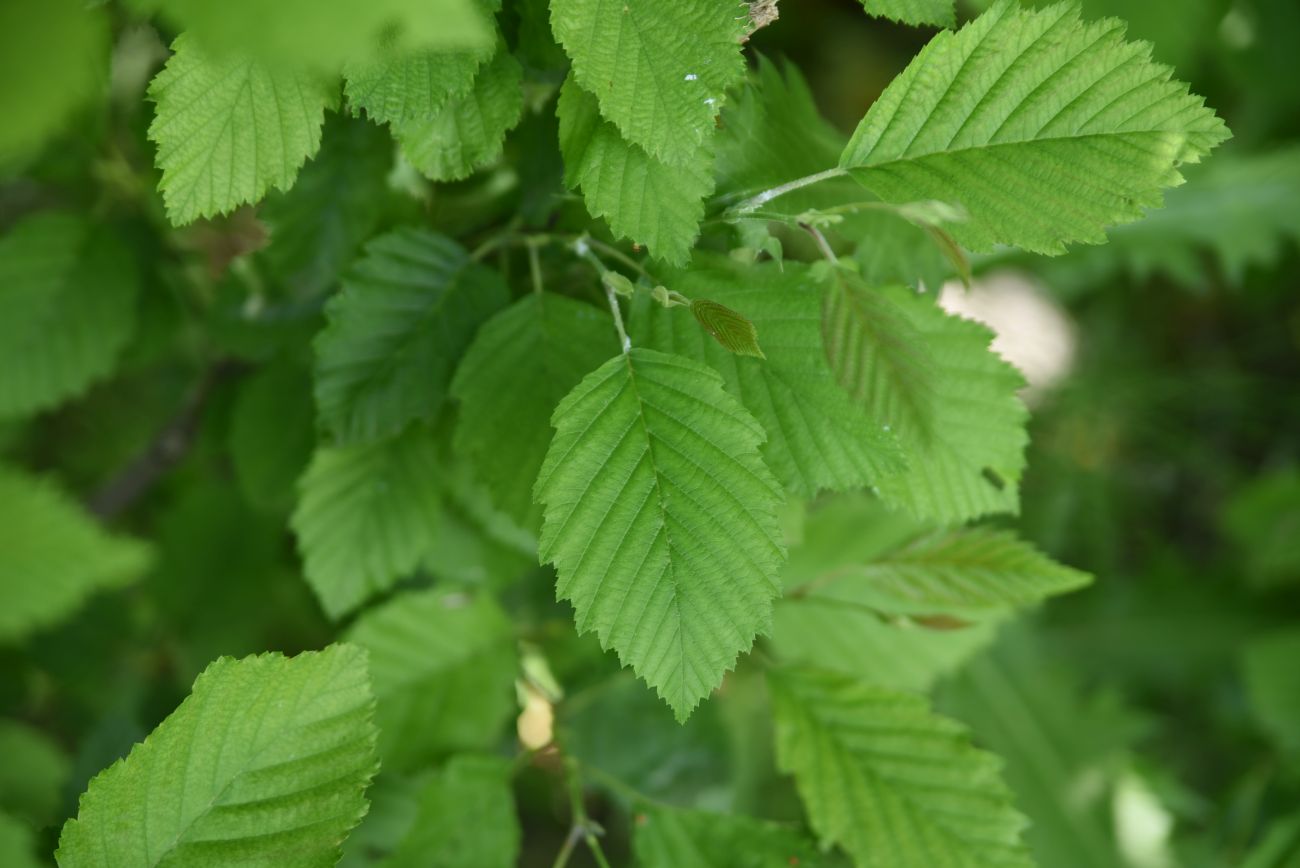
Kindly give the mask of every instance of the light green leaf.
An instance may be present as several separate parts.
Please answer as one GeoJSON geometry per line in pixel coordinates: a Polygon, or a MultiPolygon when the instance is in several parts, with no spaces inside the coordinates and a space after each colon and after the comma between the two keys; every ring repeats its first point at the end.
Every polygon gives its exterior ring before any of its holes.
{"type": "Polygon", "coordinates": [[[296,179],[299,169],[319,149],[325,110],[336,103],[335,87],[326,80],[267,66],[239,55],[217,57],[205,54],[186,33],[173,42],[174,53],[149,86],[149,97],[158,105],[148,137],[157,144],[156,163],[163,172],[159,185],[170,221],[176,226],[229,211],[240,205],[259,201],[270,188],[287,189],[296,179]]]}
{"type": "Polygon", "coordinates": [[[671,288],[692,297],[709,297],[740,311],[757,325],[767,356],[765,360],[737,357],[716,344],[683,311],[646,304],[634,308],[630,323],[634,341],[665,352],[678,353],[707,363],[723,375],[727,390],[744,404],[766,430],[767,438],[761,449],[764,460],[787,489],[809,497],[822,489],[845,490],[867,486],[904,469],[898,443],[837,385],[826,361],[820,330],[820,295],[807,267],[797,263],[744,266],[726,258],[699,256],[690,269],[665,277],[671,288]]]}
{"type": "Polygon", "coordinates": [[[825,843],[837,843],[850,853],[860,868],[931,868],[936,865],[1029,867],[1032,863],[1020,836],[1025,821],[1012,807],[1010,794],[1000,778],[996,757],[973,748],[962,726],[932,713],[922,697],[868,685],[842,675],[810,669],[782,669],[769,672],[777,729],[777,750],[779,767],[794,776],[812,825],[825,843]]]}
{"type": "Polygon", "coordinates": [[[1016,394],[1024,382],[1020,374],[988,348],[992,335],[984,326],[945,313],[930,299],[901,288],[867,288],[844,268],[832,268],[822,312],[827,355],[840,383],[867,409],[873,419],[894,431],[908,456],[908,470],[878,483],[880,496],[920,517],[947,523],[963,521],[986,514],[1018,511],[1018,481],[1024,466],[1027,412],[1016,394]]]}
{"type": "Polygon", "coordinates": [[[473,87],[476,74],[493,53],[494,43],[459,51],[428,51],[412,52],[354,67],[346,71],[344,92],[353,111],[363,110],[373,120],[379,123],[400,123],[428,118],[436,114],[451,100],[464,95],[473,87]]]}
{"type": "Polygon", "coordinates": [[[192,866],[333,866],[339,858],[341,842],[366,812],[365,790],[376,771],[374,705],[366,670],[366,655],[357,648],[338,645],[288,658],[274,653],[240,659],[220,658],[197,678],[191,695],[130,754],[95,777],[81,800],[78,816],[65,825],[56,855],[61,868],[179,865],[192,866]]]}
{"type": "Polygon", "coordinates": [[[378,707],[381,752],[386,770],[416,769],[454,752],[493,747],[501,737],[503,726],[514,709],[515,655],[513,625],[489,596],[440,590],[404,593],[362,616],[348,633],[347,640],[367,649],[378,707]]]}
{"type": "Polygon", "coordinates": [[[388,868],[424,868],[434,862],[441,868],[514,868],[519,858],[521,836],[511,785],[511,762],[503,757],[467,754],[453,757],[428,783],[420,795],[418,812],[410,830],[391,859],[383,863],[388,868]]]}
{"type": "Polygon", "coordinates": [[[559,596],[573,602],[579,632],[593,631],[665,699],[681,721],[720,683],[724,674],[770,623],[772,600],[778,591],[777,573],[784,556],[776,512],[782,501],[780,489],[759,456],[763,428],[724,389],[721,376],[698,362],[637,347],[614,358],[583,380],[559,405],[552,420],[557,430],[537,483],[536,495],[545,508],[540,556],[557,567],[559,596]]]}
{"type": "Polygon", "coordinates": [[[551,22],[556,37],[573,61],[573,73],[579,85],[599,101],[599,112],[625,138],[655,158],[671,164],[694,164],[713,136],[716,117],[729,88],[742,80],[745,70],[740,43],[748,17],[747,5],[731,0],[679,0],[668,4],[651,0],[551,0],[551,22]]]}
{"type": "Polygon", "coordinates": [[[933,25],[943,27],[952,27],[955,23],[954,0],[862,0],[863,6],[869,14],[888,18],[903,23],[915,25],[933,25]]]}
{"type": "Polygon", "coordinates": [[[1123,42],[1124,24],[1112,19],[1083,24],[1076,2],[1064,2],[1042,10],[1023,9],[1015,0],[1002,0],[960,31],[939,33],[871,107],[841,157],[840,164],[883,199],[893,202],[932,199],[962,204],[971,217],[951,230],[961,245],[977,251],[1006,243],[1043,253],[1062,253],[1068,241],[1103,242],[1107,225],[1130,222],[1161,203],[1161,189],[1181,184],[1180,163],[1196,162],[1229,135],[1223,123],[1162,66],[1151,61],[1149,44],[1123,42]]]}
{"type": "Polygon", "coordinates": [[[138,274],[131,252],[110,232],[81,217],[54,212],[35,214],[19,222],[0,241],[0,407],[0,417],[21,416],[56,406],[109,374],[135,329],[138,274]]]}
{"type": "Polygon", "coordinates": [[[493,29],[485,8],[491,5],[470,0],[279,0],[269,4],[259,0],[230,0],[216,5],[204,0],[127,0],[142,13],[158,12],[179,31],[191,33],[205,48],[219,53],[243,51],[263,61],[335,74],[346,64],[363,64],[394,52],[428,49],[447,50],[490,49],[493,29]]]}
{"type": "Polygon", "coordinates": [[[646,246],[652,255],[672,263],[684,264],[695,241],[704,212],[703,199],[714,189],[709,167],[711,155],[703,145],[694,151],[694,159],[670,167],[621,137],[616,127],[601,118],[595,98],[581,88],[570,76],[562,88],[557,109],[560,125],[560,146],[565,166],[564,183],[570,188],[580,188],[589,211],[595,216],[605,218],[615,234],[646,246]]]}
{"type": "Polygon", "coordinates": [[[908,543],[871,560],[812,580],[827,599],[847,602],[881,601],[896,611],[909,611],[919,614],[948,610],[991,610],[1032,604],[1050,596],[1078,589],[1092,581],[1088,574],[1057,564],[1009,532],[981,526],[926,532],[908,543]]]}
{"type": "Polygon", "coordinates": [[[487,321],[462,360],[450,390],[461,403],[454,440],[456,452],[470,460],[502,509],[519,521],[533,525],[536,513],[531,491],[551,440],[550,417],[561,399],[589,373],[605,360],[618,342],[609,315],[596,307],[554,294],[533,293],[487,321]]]}
{"type": "MultiPolygon", "coordinates": [[[[71,761],[59,744],[40,730],[12,720],[0,720],[0,755],[7,759],[0,767],[0,809],[42,827],[61,817],[64,791],[71,772],[71,761]]],[[[0,858],[0,864],[10,864],[0,858]]]]}
{"type": "Polygon", "coordinates": [[[257,213],[270,235],[269,244],[258,254],[268,265],[272,276],[295,298],[313,297],[331,287],[379,224],[387,197],[392,195],[386,183],[393,161],[392,139],[383,128],[345,115],[329,115],[325,123],[320,154],[302,170],[296,183],[287,192],[270,194],[257,213]]]}
{"type": "Polygon", "coordinates": [[[748,868],[788,868],[796,865],[802,868],[816,868],[824,863],[816,848],[790,828],[748,816],[679,809],[657,804],[638,814],[634,831],[633,848],[638,868],[717,868],[724,865],[748,868]]]}
{"type": "Polygon", "coordinates": [[[458,358],[471,341],[478,326],[507,302],[507,290],[498,273],[472,263],[456,242],[423,229],[407,228],[393,231],[367,244],[365,255],[344,279],[343,291],[326,306],[328,324],[316,339],[317,369],[315,394],[322,421],[342,444],[391,436],[415,419],[432,420],[442,404],[458,358]]]}
{"type": "Polygon", "coordinates": [[[48,482],[0,466],[0,644],[23,640],[29,633],[55,623],[73,613],[93,592],[121,587],[141,576],[149,567],[153,555],[145,544],[127,538],[109,535],[69,497],[48,482]]]}
{"type": "Polygon", "coordinates": [[[523,106],[522,73],[520,65],[503,45],[491,62],[481,69],[468,92],[452,97],[431,114],[394,125],[394,134],[408,160],[425,175],[434,180],[459,180],[500,158],[506,133],[519,122],[523,106]]]}
{"type": "Polygon", "coordinates": [[[0,4],[0,80],[6,83],[0,94],[0,168],[37,150],[52,135],[58,133],[78,108],[98,94],[108,78],[109,19],[102,8],[91,8],[76,0],[44,0],[38,2],[0,4]]]}
{"type": "Polygon", "coordinates": [[[420,426],[413,426],[408,432],[392,440],[354,446],[318,449],[301,481],[301,498],[290,520],[304,561],[304,572],[327,614],[337,619],[413,572],[431,551],[441,510],[437,453],[432,435],[420,426]]]}
{"type": "Polygon", "coordinates": [[[35,830],[22,821],[0,810],[0,864],[4,864],[7,868],[40,868],[44,864],[36,858],[37,847],[35,830]]]}

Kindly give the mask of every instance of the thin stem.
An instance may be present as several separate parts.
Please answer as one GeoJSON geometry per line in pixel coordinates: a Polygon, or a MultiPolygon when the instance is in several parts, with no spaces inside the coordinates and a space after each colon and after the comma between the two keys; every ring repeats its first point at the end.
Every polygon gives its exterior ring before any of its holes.
{"type": "Polygon", "coordinates": [[[824,257],[832,264],[838,264],[838,258],[830,246],[824,235],[817,227],[807,223],[801,223],[798,225],[811,235],[817,244],[824,257]]]}
{"type": "Polygon", "coordinates": [[[564,868],[578,839],[585,841],[594,859],[601,868],[611,868],[597,837],[598,826],[592,822],[586,811],[579,763],[571,757],[565,757],[565,769],[569,791],[572,819],[572,827],[563,847],[558,855],[553,868],[564,868]]]}
{"type": "Polygon", "coordinates": [[[590,247],[617,261],[621,264],[635,271],[652,283],[657,283],[641,264],[615,247],[588,236],[585,240],[590,247]]]}
{"type": "Polygon", "coordinates": [[[610,281],[606,280],[605,276],[610,270],[595,254],[591,248],[591,239],[584,235],[574,241],[572,247],[576,255],[592,264],[600,275],[619,338],[623,353],[628,354],[631,349],[631,341],[626,331],[617,297],[610,281]]]}
{"type": "Polygon", "coordinates": [[[543,293],[543,283],[539,257],[539,247],[542,242],[530,241],[526,246],[532,283],[533,291],[539,295],[543,293]]]}
{"type": "Polygon", "coordinates": [[[827,180],[843,176],[847,174],[845,169],[838,167],[799,178],[765,190],[750,198],[743,201],[729,209],[729,214],[742,215],[755,211],[763,205],[779,197],[799,189],[827,180]]]}
{"type": "Polygon", "coordinates": [[[581,830],[575,825],[570,831],[566,838],[562,847],[553,863],[552,868],[565,868],[576,847],[577,843],[581,840],[581,830]]]}

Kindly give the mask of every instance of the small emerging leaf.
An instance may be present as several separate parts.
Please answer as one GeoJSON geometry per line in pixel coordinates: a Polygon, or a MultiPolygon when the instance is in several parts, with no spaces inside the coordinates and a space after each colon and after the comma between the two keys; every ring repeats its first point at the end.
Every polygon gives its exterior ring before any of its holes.
{"type": "Polygon", "coordinates": [[[766,358],[758,343],[757,330],[753,322],[738,312],[717,302],[702,299],[692,301],[690,307],[692,313],[701,326],[722,346],[734,354],[762,358],[766,358]]]}

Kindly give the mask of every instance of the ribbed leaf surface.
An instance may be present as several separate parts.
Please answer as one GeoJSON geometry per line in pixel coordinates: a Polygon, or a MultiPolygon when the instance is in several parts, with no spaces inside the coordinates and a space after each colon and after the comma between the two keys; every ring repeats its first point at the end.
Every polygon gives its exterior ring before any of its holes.
{"type": "Polygon", "coordinates": [[[964,868],[1029,866],[1033,865],[1020,836],[1024,821],[1012,806],[1009,792],[1000,777],[996,757],[973,748],[962,726],[932,713],[922,697],[867,685],[845,676],[812,669],[773,670],[769,676],[776,718],[778,765],[794,776],[812,824],[824,841],[837,843],[850,853],[860,868],[933,868],[936,864],[964,868]]]}
{"type": "Polygon", "coordinates": [[[404,594],[363,615],[348,633],[348,640],[369,650],[381,734],[380,747],[386,769],[417,769],[455,751],[490,747],[499,740],[502,727],[515,707],[514,689],[515,665],[513,626],[491,598],[439,590],[404,594]]]}
{"type": "Polygon", "coordinates": [[[715,342],[685,310],[646,304],[634,309],[631,325],[635,343],[704,361],[722,374],[728,391],[743,403],[765,429],[767,438],[760,451],[769,467],[788,490],[808,497],[823,489],[844,490],[868,486],[904,468],[903,454],[892,436],[841,388],[827,365],[820,328],[820,293],[806,266],[797,263],[742,266],[729,258],[700,256],[689,270],[664,277],[669,287],[692,298],[712,299],[738,311],[755,324],[766,359],[740,358],[715,342]]]}
{"type": "Polygon", "coordinates": [[[464,178],[501,156],[506,133],[518,123],[523,108],[522,69],[511,53],[503,47],[490,62],[480,70],[468,91],[450,98],[431,114],[395,125],[394,134],[410,162],[432,180],[455,180],[464,178]]]}
{"type": "Polygon", "coordinates": [[[392,858],[383,864],[388,868],[424,868],[433,864],[443,868],[514,868],[518,864],[521,836],[511,788],[511,762],[503,757],[466,754],[453,757],[432,779],[419,795],[418,810],[410,829],[392,858]]]}
{"type": "Polygon", "coordinates": [[[94,778],[80,802],[78,816],[65,825],[56,856],[62,868],[181,865],[193,868],[239,865],[272,868],[333,866],[339,858],[341,842],[366,812],[365,789],[376,770],[374,704],[369,685],[364,651],[348,646],[334,646],[288,659],[278,654],[216,661],[199,676],[189,697],[129,755],[94,778]]]}
{"type": "Polygon", "coordinates": [[[748,816],[679,809],[663,805],[657,805],[638,813],[634,830],[633,848],[638,868],[717,868],[722,865],[740,868],[816,868],[824,862],[815,847],[790,828],[748,816]]]}
{"type": "Polygon", "coordinates": [[[562,88],[557,109],[560,125],[560,144],[565,166],[565,184],[571,188],[580,188],[590,214],[606,219],[615,234],[646,246],[653,256],[675,263],[684,263],[698,233],[699,223],[704,214],[703,200],[713,189],[710,154],[703,145],[695,150],[692,159],[670,166],[620,136],[617,127],[601,118],[596,99],[569,77],[562,88]]]}
{"type": "Polygon", "coordinates": [[[955,238],[970,249],[985,250],[1002,243],[1046,253],[1061,253],[1067,241],[1102,242],[1105,226],[1137,220],[1146,208],[1160,205],[1162,189],[1181,183],[1178,164],[1197,160],[1229,136],[1225,126],[1184,84],[1171,80],[1171,69],[1150,61],[1150,45],[1123,41],[1124,24],[1113,19],[1083,24],[1077,3],[1065,2],[1040,10],[1024,9],[1014,0],[1002,0],[957,33],[939,33],[871,107],[841,157],[840,164],[881,197],[894,202],[933,199],[962,204],[971,219],[951,228],[955,238]]]}
{"type": "Polygon", "coordinates": [[[537,515],[531,492],[551,440],[550,417],[562,398],[588,374],[606,360],[618,341],[610,317],[603,310],[562,296],[534,293],[520,300],[484,325],[463,359],[450,388],[460,403],[454,442],[457,453],[471,460],[477,475],[487,484],[499,506],[520,521],[532,523],[537,515]]]}
{"type": "Polygon", "coordinates": [[[477,72],[492,55],[495,45],[490,43],[461,51],[431,51],[413,52],[354,67],[346,72],[344,92],[353,111],[364,110],[367,116],[379,123],[400,123],[427,118],[437,113],[450,100],[463,95],[471,89],[477,72]]]}
{"type": "Polygon", "coordinates": [[[138,276],[131,254],[112,234],[94,227],[88,220],[68,214],[42,213],[23,219],[0,240],[0,388],[0,417],[24,415],[51,407],[82,392],[90,384],[110,373],[118,355],[134,331],[138,276]]]}
{"type": "Polygon", "coordinates": [[[242,204],[258,201],[270,187],[285,189],[292,184],[304,162],[319,149],[324,111],[337,101],[333,86],[325,79],[269,67],[239,55],[208,56],[184,34],[173,43],[174,54],[149,86],[149,96],[158,106],[148,135],[157,145],[156,161],[162,172],[160,186],[169,219],[175,226],[229,211],[242,204]]]}
{"type": "Polygon", "coordinates": [[[557,431],[537,482],[536,495],[546,511],[539,555],[557,567],[559,596],[574,603],[579,632],[593,631],[666,700],[681,721],[721,682],[724,673],[768,625],[784,552],[776,516],[782,493],[759,456],[763,428],[723,387],[720,375],[696,361],[637,347],[612,359],[582,381],[560,404],[552,419],[557,431]]]}
{"type": "Polygon", "coordinates": [[[884,17],[904,23],[915,25],[933,25],[950,28],[955,22],[954,0],[861,0],[868,14],[884,17]]]}
{"type": "Polygon", "coordinates": [[[671,4],[654,0],[552,0],[551,9],[552,30],[572,60],[577,82],[600,102],[599,111],[625,138],[656,158],[673,164],[694,163],[699,152],[713,137],[714,122],[728,89],[742,80],[745,69],[739,41],[748,17],[747,5],[733,0],[674,0],[671,4]]]}
{"type": "Polygon", "coordinates": [[[383,235],[367,245],[365,255],[345,278],[342,292],[327,305],[328,325],[316,339],[316,399],[322,421],[341,443],[371,440],[395,434],[415,419],[432,419],[442,404],[457,360],[473,338],[476,327],[507,302],[507,290],[498,274],[469,262],[466,252],[451,240],[423,229],[405,228],[383,235]]]}
{"type": "Polygon", "coordinates": [[[326,613],[336,619],[413,572],[432,549],[442,509],[436,444],[429,432],[418,426],[396,439],[354,446],[318,449],[300,484],[301,496],[291,520],[304,562],[304,570],[326,613]]]}
{"type": "Polygon", "coordinates": [[[119,587],[141,576],[150,566],[151,552],[143,543],[107,534],[78,504],[49,483],[0,466],[0,643],[14,642],[69,615],[97,590],[119,587]]]}
{"type": "Polygon", "coordinates": [[[900,288],[867,288],[845,269],[835,268],[829,278],[823,309],[823,325],[827,354],[841,384],[860,401],[877,423],[888,425],[908,454],[907,472],[884,479],[878,485],[881,496],[920,517],[953,523],[995,512],[1015,512],[1018,508],[1018,480],[1023,468],[1027,412],[1015,393],[1024,384],[1020,374],[988,349],[992,334],[981,325],[944,313],[932,300],[900,288]]]}

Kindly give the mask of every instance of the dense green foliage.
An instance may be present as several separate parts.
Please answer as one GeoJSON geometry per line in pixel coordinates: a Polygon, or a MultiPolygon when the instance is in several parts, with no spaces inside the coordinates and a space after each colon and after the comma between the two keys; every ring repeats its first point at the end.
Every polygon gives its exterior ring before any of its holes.
{"type": "Polygon", "coordinates": [[[1010,866],[1057,868],[1287,868],[1300,859],[1300,314],[1294,291],[1300,221],[1300,92],[1293,69],[1300,14],[1288,0],[754,0],[231,0],[14,0],[0,5],[0,633],[0,865],[704,868],[1010,866]]]}

